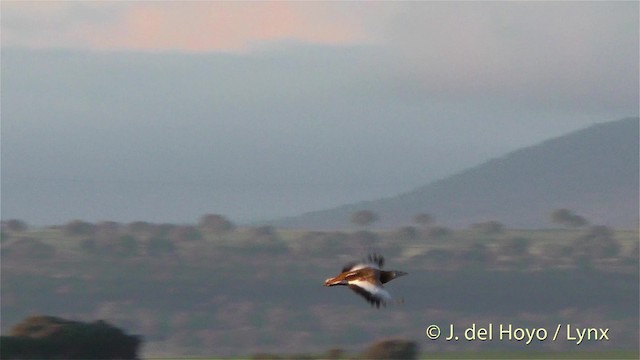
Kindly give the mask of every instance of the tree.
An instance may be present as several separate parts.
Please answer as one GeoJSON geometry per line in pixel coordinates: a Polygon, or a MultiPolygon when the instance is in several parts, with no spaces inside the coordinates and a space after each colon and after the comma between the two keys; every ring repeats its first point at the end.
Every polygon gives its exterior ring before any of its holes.
{"type": "Polygon", "coordinates": [[[73,236],[82,236],[93,235],[95,231],[95,225],[81,220],[74,220],[69,222],[63,226],[63,231],[66,235],[73,236]]]}
{"type": "Polygon", "coordinates": [[[176,225],[168,223],[163,223],[161,224],[154,224],[151,229],[151,236],[154,237],[160,237],[167,238],[172,230],[178,225],[176,225]]]}
{"type": "Polygon", "coordinates": [[[374,222],[378,221],[378,216],[374,212],[367,210],[361,210],[353,213],[352,214],[350,219],[352,223],[361,226],[368,226],[374,222]]]}
{"type": "Polygon", "coordinates": [[[134,236],[130,235],[121,235],[116,243],[116,250],[120,255],[125,257],[138,255],[139,251],[139,247],[138,240],[134,236]]]}
{"type": "Polygon", "coordinates": [[[116,222],[110,221],[105,221],[95,224],[95,230],[96,234],[106,234],[110,236],[119,232],[120,226],[121,225],[116,222]]]}
{"type": "Polygon", "coordinates": [[[175,245],[169,239],[163,238],[159,238],[155,237],[157,238],[152,238],[148,240],[147,247],[147,254],[151,256],[158,256],[167,255],[175,253],[176,249],[175,245]]]}
{"type": "Polygon", "coordinates": [[[423,227],[429,226],[430,225],[434,222],[434,218],[429,214],[425,213],[418,213],[420,214],[416,214],[413,218],[413,222],[423,227]]]}
{"type": "Polygon", "coordinates": [[[28,228],[27,224],[23,220],[15,219],[9,219],[11,220],[3,221],[2,224],[2,229],[11,232],[23,232],[27,230],[28,228]]]}
{"type": "Polygon", "coordinates": [[[205,233],[218,234],[222,234],[231,231],[235,229],[235,225],[230,221],[221,215],[215,214],[205,214],[199,219],[198,226],[201,232],[205,233]]]}
{"type": "Polygon", "coordinates": [[[599,225],[590,227],[586,234],[583,235],[576,239],[573,248],[574,255],[579,258],[591,260],[614,257],[618,255],[620,251],[620,244],[615,240],[613,230],[607,226],[599,225]]]}
{"type": "Polygon", "coordinates": [[[565,226],[570,227],[576,228],[584,226],[588,224],[588,221],[583,217],[575,214],[570,210],[563,208],[555,210],[551,213],[551,220],[553,223],[565,226]]]}

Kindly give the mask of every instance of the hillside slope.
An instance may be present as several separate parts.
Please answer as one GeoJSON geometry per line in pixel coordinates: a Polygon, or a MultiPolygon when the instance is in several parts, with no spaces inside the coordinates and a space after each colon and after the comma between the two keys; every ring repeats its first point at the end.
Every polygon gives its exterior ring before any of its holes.
{"type": "Polygon", "coordinates": [[[497,220],[511,227],[536,228],[551,226],[548,215],[556,208],[569,208],[586,217],[593,223],[629,228],[638,227],[639,175],[639,118],[635,117],[599,124],[510,153],[503,157],[491,160],[478,166],[395,197],[346,205],[337,208],[314,212],[272,222],[275,226],[314,228],[341,228],[349,226],[349,215],[354,211],[366,209],[376,212],[381,220],[376,224],[383,227],[392,227],[410,223],[415,214],[423,212],[431,214],[439,224],[457,227],[463,227],[473,223],[491,220],[497,220]]]}

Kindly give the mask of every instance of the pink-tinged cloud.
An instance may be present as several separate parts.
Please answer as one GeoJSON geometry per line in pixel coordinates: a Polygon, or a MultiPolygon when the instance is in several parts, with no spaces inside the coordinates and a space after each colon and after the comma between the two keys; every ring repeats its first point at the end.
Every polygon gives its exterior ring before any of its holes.
{"type": "Polygon", "coordinates": [[[245,51],[263,43],[291,40],[301,42],[336,45],[354,44],[370,41],[357,16],[340,11],[342,7],[318,3],[264,2],[138,2],[132,3],[64,3],[43,8],[15,3],[3,7],[10,19],[10,25],[2,36],[5,44],[33,47],[73,47],[106,50],[142,50],[159,51],[168,50],[191,51],[245,51]],[[33,24],[27,32],[20,26],[20,22],[33,24]]]}

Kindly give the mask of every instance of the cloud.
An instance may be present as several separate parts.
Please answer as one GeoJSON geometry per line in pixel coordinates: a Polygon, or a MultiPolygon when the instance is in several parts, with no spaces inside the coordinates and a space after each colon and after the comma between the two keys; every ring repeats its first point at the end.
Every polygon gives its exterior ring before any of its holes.
{"type": "Polygon", "coordinates": [[[367,35],[355,20],[344,13],[329,9],[319,4],[308,3],[268,2],[235,3],[227,2],[194,2],[188,3],[168,2],[79,3],[71,2],[49,3],[15,3],[3,4],[3,44],[8,45],[18,45],[37,48],[46,47],[67,47],[103,50],[200,51],[245,51],[262,43],[288,40],[306,43],[341,45],[367,42],[367,35]],[[331,16],[317,16],[324,13],[331,16]]]}

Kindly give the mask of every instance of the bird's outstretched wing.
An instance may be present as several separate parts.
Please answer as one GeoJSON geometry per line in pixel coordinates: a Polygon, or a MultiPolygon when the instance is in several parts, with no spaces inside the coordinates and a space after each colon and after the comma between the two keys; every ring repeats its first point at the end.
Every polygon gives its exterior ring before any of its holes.
{"type": "Polygon", "coordinates": [[[342,272],[346,272],[360,269],[370,267],[377,269],[382,269],[384,265],[384,259],[381,255],[377,254],[371,254],[360,262],[351,262],[347,264],[342,268],[342,272]]]}
{"type": "Polygon", "coordinates": [[[380,307],[380,305],[385,306],[388,300],[392,299],[391,298],[390,294],[382,287],[371,283],[367,281],[362,281],[351,281],[348,286],[352,290],[366,299],[373,306],[380,307]]]}
{"type": "Polygon", "coordinates": [[[378,269],[382,269],[384,265],[384,257],[378,254],[373,253],[375,254],[370,254],[366,260],[369,263],[377,265],[378,269]]]}

